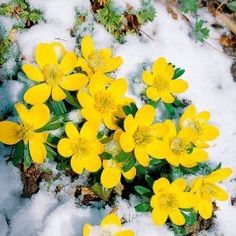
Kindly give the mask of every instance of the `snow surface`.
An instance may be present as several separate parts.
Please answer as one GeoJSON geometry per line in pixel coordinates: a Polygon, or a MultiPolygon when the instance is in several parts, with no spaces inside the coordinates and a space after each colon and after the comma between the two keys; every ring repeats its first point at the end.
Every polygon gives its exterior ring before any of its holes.
{"type": "MultiPolygon", "coordinates": [[[[211,160],[216,163],[222,162],[223,166],[230,166],[236,171],[235,155],[236,151],[236,124],[235,120],[236,114],[236,85],[233,81],[230,71],[232,59],[223,54],[217,40],[221,34],[210,26],[215,20],[205,11],[200,11],[201,18],[209,20],[207,23],[211,31],[208,43],[204,45],[195,42],[191,35],[191,27],[179,17],[178,21],[172,19],[160,1],[155,0],[154,4],[157,11],[157,16],[154,22],[144,25],[141,30],[153,39],[144,35],[141,39],[135,35],[127,35],[125,44],[121,45],[115,42],[111,35],[105,31],[104,27],[94,22],[91,17],[89,25],[79,28],[76,34],[82,36],[89,32],[93,34],[97,47],[111,46],[115,49],[115,54],[123,57],[124,63],[115,74],[119,77],[124,77],[128,80],[130,87],[129,95],[135,98],[143,91],[144,87],[140,80],[143,63],[149,66],[156,58],[163,56],[176,65],[186,69],[184,77],[189,83],[190,87],[188,91],[180,97],[191,99],[199,110],[209,110],[212,115],[212,122],[220,128],[221,136],[213,144],[209,151],[211,160]]],[[[39,235],[44,236],[71,236],[75,235],[82,236],[83,223],[98,224],[104,216],[112,210],[108,207],[99,209],[92,207],[82,208],[75,200],[72,194],[76,184],[86,184],[86,174],[78,179],[76,183],[71,183],[69,178],[63,175],[59,177],[56,183],[50,184],[46,182],[41,183],[41,190],[30,199],[21,199],[22,186],[19,171],[9,163],[5,163],[5,157],[11,150],[1,145],[0,174],[0,235],[21,236],[39,235]],[[55,188],[57,184],[63,185],[62,191],[55,195],[55,188]]],[[[40,42],[48,42],[57,41],[63,43],[67,49],[73,50],[76,45],[75,38],[71,37],[70,32],[74,25],[76,8],[82,11],[90,11],[90,5],[89,0],[29,0],[32,7],[43,11],[46,22],[36,25],[31,28],[17,33],[16,39],[25,61],[33,61],[33,53],[36,45],[40,42]]],[[[129,202],[117,197],[118,215],[126,219],[125,227],[133,229],[138,236],[174,235],[166,226],[160,227],[154,226],[150,218],[150,214],[138,214],[133,207],[137,200],[133,196],[129,202]]],[[[236,229],[235,219],[236,215],[236,208],[232,207],[229,201],[222,203],[218,203],[219,208],[216,212],[215,227],[205,235],[221,235],[234,236],[236,229]]],[[[5,81],[0,89],[0,118],[13,108],[13,104],[22,96],[23,82],[5,81]]],[[[235,180],[235,176],[223,184],[232,196],[236,196],[235,180]]],[[[140,2],[133,0],[127,1],[115,1],[119,9],[125,8],[124,2],[127,2],[136,9],[140,7],[140,2]]],[[[81,117],[72,112],[70,118],[78,122],[81,117]]],[[[46,163],[44,167],[53,169],[53,174],[57,173],[54,167],[46,163]]]]}

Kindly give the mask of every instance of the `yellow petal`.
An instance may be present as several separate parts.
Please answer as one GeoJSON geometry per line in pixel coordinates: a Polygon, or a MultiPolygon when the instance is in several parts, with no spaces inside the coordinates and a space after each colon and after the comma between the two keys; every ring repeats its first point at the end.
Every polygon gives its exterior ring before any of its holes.
{"type": "Polygon", "coordinates": [[[125,231],[121,231],[114,234],[114,236],[135,236],[134,232],[129,230],[123,230],[125,231]]]}
{"type": "Polygon", "coordinates": [[[93,156],[88,156],[84,157],[84,167],[87,171],[92,172],[97,172],[101,167],[101,160],[99,156],[97,155],[91,155],[93,156]]]}
{"type": "Polygon", "coordinates": [[[71,143],[70,139],[66,138],[62,138],[59,142],[57,146],[58,153],[62,156],[65,157],[69,157],[73,155],[72,143],[71,143]]]}
{"type": "Polygon", "coordinates": [[[35,56],[36,61],[40,68],[41,69],[43,69],[45,65],[50,64],[48,65],[53,65],[57,64],[57,58],[56,53],[54,49],[54,47],[49,44],[45,44],[41,43],[37,45],[35,56]]]}
{"type": "Polygon", "coordinates": [[[44,76],[42,72],[35,66],[30,64],[24,64],[22,67],[22,69],[28,78],[34,81],[39,82],[44,81],[44,76]]]}
{"type": "Polygon", "coordinates": [[[115,187],[119,182],[120,184],[121,174],[121,170],[118,168],[111,168],[107,167],[109,168],[104,168],[103,172],[102,170],[101,178],[101,182],[104,187],[108,189],[115,187]]]}
{"type": "Polygon", "coordinates": [[[166,157],[167,153],[166,148],[163,142],[159,140],[155,140],[155,141],[146,146],[146,148],[145,149],[148,154],[153,157],[159,159],[164,159],[166,157]]]}
{"type": "Polygon", "coordinates": [[[108,91],[109,91],[115,96],[119,97],[124,96],[125,93],[127,89],[127,83],[125,79],[120,79],[122,78],[118,79],[113,82],[112,83],[108,89],[108,91]]]}
{"type": "Polygon", "coordinates": [[[30,122],[29,111],[23,104],[18,102],[18,103],[15,104],[15,108],[22,122],[22,123],[26,124],[24,123],[28,123],[30,122]]]}
{"type": "Polygon", "coordinates": [[[89,236],[91,228],[91,225],[89,224],[85,224],[83,228],[83,236],[89,236]]]}
{"type": "Polygon", "coordinates": [[[51,87],[46,84],[47,83],[41,83],[43,84],[36,85],[28,89],[24,95],[24,100],[28,103],[32,105],[43,103],[47,101],[50,95],[51,91],[51,87]]]}
{"type": "Polygon", "coordinates": [[[207,160],[208,158],[208,154],[205,150],[198,148],[194,148],[192,153],[191,154],[192,157],[198,162],[203,162],[207,160]]]}
{"type": "Polygon", "coordinates": [[[134,149],[135,145],[135,144],[134,140],[132,136],[125,132],[123,132],[120,136],[120,144],[122,149],[126,152],[130,152],[134,149]]]}
{"type": "Polygon", "coordinates": [[[121,57],[114,57],[108,60],[107,61],[104,67],[101,69],[103,73],[111,72],[117,69],[121,65],[123,61],[121,57]]]}
{"type": "Polygon", "coordinates": [[[219,135],[219,131],[215,126],[211,125],[206,125],[206,126],[203,131],[203,134],[199,137],[202,139],[208,141],[216,139],[219,135]]]}
{"type": "Polygon", "coordinates": [[[170,104],[168,103],[173,103],[175,99],[172,94],[168,92],[165,92],[161,94],[161,100],[164,102],[170,104]]]}
{"type": "Polygon", "coordinates": [[[104,48],[99,50],[101,55],[103,56],[101,57],[105,57],[103,58],[107,59],[112,57],[112,49],[110,48],[104,48]]]}
{"type": "Polygon", "coordinates": [[[226,201],[228,199],[228,195],[226,191],[222,188],[216,185],[214,185],[213,187],[212,185],[213,195],[214,193],[213,198],[220,201],[226,201]]]}
{"type": "Polygon", "coordinates": [[[146,94],[148,98],[152,100],[157,101],[160,99],[160,94],[157,90],[156,88],[152,87],[148,87],[146,90],[146,94]]]}
{"type": "Polygon", "coordinates": [[[75,155],[72,156],[71,161],[71,166],[73,171],[78,174],[82,174],[83,172],[84,166],[83,159],[79,157],[75,154],[75,155]]]}
{"type": "Polygon", "coordinates": [[[168,217],[168,213],[166,211],[162,211],[155,208],[154,208],[152,212],[151,216],[153,223],[157,225],[161,225],[165,224],[166,221],[168,217]]]}
{"type": "Polygon", "coordinates": [[[13,122],[9,121],[3,121],[1,122],[0,123],[0,142],[1,142],[8,145],[12,145],[17,143],[23,138],[20,135],[21,127],[17,124],[13,122]]]}
{"type": "Polygon", "coordinates": [[[150,86],[153,84],[154,80],[154,78],[151,72],[147,71],[144,71],[142,74],[142,79],[144,82],[146,84],[150,86]]]}
{"type": "Polygon", "coordinates": [[[184,192],[180,194],[179,197],[179,207],[182,208],[191,208],[195,205],[196,201],[195,195],[191,193],[187,192],[184,192]]]}
{"type": "Polygon", "coordinates": [[[175,121],[167,120],[163,123],[166,125],[167,125],[168,129],[168,136],[172,137],[177,135],[176,126],[174,122],[175,121]]]}
{"type": "Polygon", "coordinates": [[[189,125],[188,121],[192,121],[195,118],[196,114],[196,109],[194,105],[189,105],[191,106],[188,106],[181,117],[179,121],[181,128],[185,127],[189,125]],[[188,122],[185,122],[186,121],[188,122]]]}
{"type": "Polygon", "coordinates": [[[95,140],[97,137],[98,130],[98,126],[92,122],[85,122],[82,127],[80,131],[80,137],[84,138],[88,140],[95,140]]]}
{"type": "Polygon", "coordinates": [[[143,107],[138,110],[135,116],[135,121],[136,121],[138,125],[149,126],[153,123],[155,116],[155,110],[152,106],[148,105],[144,105],[143,107]]]}
{"type": "Polygon", "coordinates": [[[39,104],[35,105],[30,109],[29,114],[30,123],[33,125],[34,129],[38,129],[42,127],[48,123],[50,119],[50,111],[48,107],[44,104],[39,104]]]}
{"type": "Polygon", "coordinates": [[[199,201],[197,205],[197,209],[199,212],[200,216],[204,219],[208,219],[212,217],[212,212],[213,210],[212,203],[206,200],[202,199],[200,200],[199,201]]]}
{"type": "Polygon", "coordinates": [[[170,190],[172,191],[179,192],[183,192],[186,188],[187,185],[185,179],[180,178],[176,179],[172,184],[171,182],[170,190]]]}
{"type": "Polygon", "coordinates": [[[94,43],[92,37],[88,35],[86,35],[81,41],[81,50],[83,57],[87,59],[89,56],[90,55],[94,52],[94,43]]]}
{"type": "Polygon", "coordinates": [[[153,74],[156,75],[163,76],[167,68],[168,64],[165,58],[162,57],[158,59],[153,63],[152,68],[153,74]]]}
{"type": "Polygon", "coordinates": [[[126,172],[122,172],[123,176],[127,179],[130,180],[134,179],[134,178],[136,175],[136,169],[137,168],[133,167],[128,171],[126,172]]]}
{"type": "Polygon", "coordinates": [[[71,72],[76,66],[77,62],[77,57],[75,53],[73,52],[67,52],[63,58],[62,59],[60,65],[60,69],[62,70],[63,74],[67,74],[71,72]]]}
{"type": "Polygon", "coordinates": [[[140,164],[145,167],[147,167],[149,164],[149,156],[143,148],[136,146],[134,151],[136,159],[139,163],[140,164]]]}
{"type": "Polygon", "coordinates": [[[216,183],[225,179],[231,175],[232,173],[232,169],[230,168],[223,168],[219,169],[213,172],[206,177],[205,176],[205,181],[209,182],[210,183],[216,183]]]}
{"type": "Polygon", "coordinates": [[[207,111],[204,111],[200,112],[200,113],[196,115],[196,120],[197,120],[204,123],[205,121],[205,123],[209,120],[211,116],[209,112],[207,111]]]}
{"type": "Polygon", "coordinates": [[[191,155],[185,155],[180,158],[179,163],[180,164],[185,167],[190,168],[195,167],[197,165],[197,161],[193,158],[191,158],[191,155]]]}
{"type": "Polygon", "coordinates": [[[102,120],[102,114],[97,111],[94,107],[89,107],[91,108],[85,108],[81,110],[81,113],[84,118],[89,121],[93,122],[98,125],[101,124],[102,120]]]}
{"type": "Polygon", "coordinates": [[[38,163],[43,163],[46,157],[47,153],[45,146],[43,143],[41,143],[33,141],[30,140],[29,143],[29,149],[31,157],[32,158],[33,162],[38,163]]]}
{"type": "Polygon", "coordinates": [[[179,79],[175,80],[172,80],[170,84],[170,92],[173,93],[182,93],[188,89],[188,83],[186,81],[179,79]]]}
{"type": "Polygon", "coordinates": [[[119,227],[121,227],[121,222],[118,216],[112,213],[112,214],[107,215],[102,221],[100,225],[101,226],[111,225],[115,225],[119,227]]]}
{"type": "Polygon", "coordinates": [[[69,75],[64,77],[63,81],[60,84],[60,86],[64,89],[69,91],[73,91],[78,90],[84,86],[88,83],[88,77],[85,75],[81,73],[77,73],[75,74],[69,75]]]}
{"type": "Polygon", "coordinates": [[[180,210],[176,208],[176,209],[173,210],[169,212],[170,219],[174,224],[179,225],[184,225],[185,223],[185,219],[183,215],[180,211],[180,210]]]}
{"type": "Polygon", "coordinates": [[[110,114],[104,114],[103,116],[102,114],[103,121],[106,127],[111,130],[116,130],[118,128],[117,123],[116,125],[117,120],[114,115],[110,114]]]}
{"type": "Polygon", "coordinates": [[[160,192],[164,190],[166,190],[170,187],[170,183],[169,180],[163,177],[161,178],[160,178],[154,182],[153,187],[154,193],[157,194],[160,192]]]}
{"type": "Polygon", "coordinates": [[[170,64],[169,63],[164,74],[164,79],[168,81],[172,80],[172,79],[174,75],[174,67],[170,64]]]}
{"type": "Polygon", "coordinates": [[[136,122],[131,114],[130,114],[125,118],[124,123],[124,128],[127,133],[131,135],[133,135],[137,129],[137,122],[136,122]]]}
{"type": "Polygon", "coordinates": [[[180,161],[182,158],[182,156],[179,157],[179,156],[172,153],[170,155],[166,156],[166,159],[168,163],[176,167],[178,167],[180,163],[180,161]]]}
{"type": "Polygon", "coordinates": [[[67,122],[65,126],[65,130],[66,134],[70,139],[75,140],[73,139],[78,139],[79,135],[79,133],[75,125],[71,122],[67,122]]]}
{"type": "Polygon", "coordinates": [[[53,100],[58,101],[60,101],[66,98],[66,94],[64,92],[58,85],[54,85],[52,88],[52,96],[53,100]]]}
{"type": "Polygon", "coordinates": [[[86,72],[89,77],[93,75],[93,71],[92,70],[89,66],[87,62],[84,58],[78,58],[77,64],[76,66],[81,68],[82,70],[82,71],[86,72]]]}
{"type": "Polygon", "coordinates": [[[104,79],[104,75],[100,74],[98,74],[98,73],[94,75],[90,81],[89,85],[88,86],[90,94],[93,96],[99,91],[105,91],[106,89],[107,82],[105,78],[107,78],[106,75],[104,79]]]}
{"type": "Polygon", "coordinates": [[[156,208],[160,205],[159,196],[155,195],[154,195],[151,197],[150,204],[152,208],[156,208]]]}
{"type": "Polygon", "coordinates": [[[87,107],[89,108],[94,106],[94,99],[88,94],[83,91],[79,91],[77,95],[77,98],[81,106],[86,108],[87,107]]]}

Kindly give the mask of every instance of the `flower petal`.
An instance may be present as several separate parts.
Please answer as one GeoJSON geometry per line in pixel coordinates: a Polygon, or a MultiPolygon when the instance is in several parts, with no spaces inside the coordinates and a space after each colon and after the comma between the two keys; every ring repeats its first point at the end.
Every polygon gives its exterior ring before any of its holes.
{"type": "Polygon", "coordinates": [[[155,140],[155,141],[147,145],[145,149],[148,154],[153,157],[157,159],[163,159],[165,158],[167,154],[167,150],[163,142],[159,140],[155,140]]]}
{"type": "Polygon", "coordinates": [[[44,81],[44,76],[42,72],[35,66],[30,64],[24,64],[22,67],[22,69],[28,78],[34,81],[39,82],[44,81]]]}
{"type": "Polygon", "coordinates": [[[170,64],[168,64],[164,74],[164,79],[168,81],[172,80],[172,79],[174,75],[174,67],[170,64]]]}
{"type": "Polygon", "coordinates": [[[126,172],[122,172],[123,176],[127,179],[130,180],[134,179],[134,178],[136,175],[136,169],[137,168],[133,167],[128,171],[126,172]]]}
{"type": "Polygon", "coordinates": [[[72,144],[70,140],[71,139],[66,138],[62,138],[59,142],[57,146],[58,153],[62,156],[65,157],[69,157],[73,155],[72,144]]]}
{"type": "Polygon", "coordinates": [[[168,103],[173,103],[175,99],[172,94],[168,92],[165,92],[161,94],[161,100],[164,102],[170,104],[168,103]]]}
{"type": "Polygon", "coordinates": [[[108,168],[104,168],[103,172],[102,170],[101,178],[101,182],[104,187],[108,189],[115,187],[116,185],[120,183],[121,175],[121,170],[118,168],[106,167],[108,168]]]}
{"type": "Polygon", "coordinates": [[[88,84],[89,91],[92,96],[96,94],[99,91],[105,91],[106,89],[107,80],[106,82],[107,77],[99,73],[98,73],[94,74],[94,75],[90,81],[89,86],[88,84]]]}
{"type": "Polygon", "coordinates": [[[177,179],[173,182],[171,183],[170,190],[172,191],[179,192],[183,192],[186,188],[187,185],[185,179],[179,178],[177,179]]]}
{"type": "Polygon", "coordinates": [[[100,113],[93,107],[89,107],[91,108],[85,108],[81,110],[81,113],[84,118],[89,121],[93,122],[98,125],[102,122],[102,117],[101,113],[100,113]]]}
{"type": "Polygon", "coordinates": [[[44,144],[39,142],[33,141],[30,140],[29,143],[29,149],[31,157],[33,161],[33,162],[38,163],[43,163],[46,157],[47,153],[46,148],[44,144]]]}
{"type": "Polygon", "coordinates": [[[96,140],[98,131],[98,126],[92,122],[85,122],[82,127],[80,131],[80,137],[84,138],[88,140],[96,140]]]}
{"type": "Polygon", "coordinates": [[[127,133],[131,135],[133,135],[137,128],[137,122],[136,122],[131,114],[130,114],[125,118],[124,123],[124,128],[127,133]]]}
{"type": "Polygon", "coordinates": [[[210,125],[206,125],[206,127],[204,129],[203,134],[199,137],[204,140],[209,141],[216,139],[219,135],[219,131],[218,128],[214,127],[216,126],[210,125]]]}
{"type": "Polygon", "coordinates": [[[72,156],[71,161],[71,166],[73,171],[78,174],[82,174],[84,169],[84,167],[83,158],[77,157],[79,156],[75,154],[75,155],[72,156]]]}
{"type": "Polygon", "coordinates": [[[147,167],[149,164],[149,156],[145,151],[143,148],[136,146],[134,151],[136,159],[139,163],[140,164],[145,167],[147,167]]]}
{"type": "Polygon", "coordinates": [[[197,210],[198,210],[201,217],[206,220],[207,219],[208,219],[212,217],[213,207],[211,202],[203,199],[199,199],[197,206],[197,210]]]}
{"type": "Polygon", "coordinates": [[[36,85],[30,88],[25,92],[24,96],[24,100],[28,103],[32,105],[43,103],[47,101],[50,95],[51,91],[51,86],[50,86],[45,83],[41,83],[43,84],[36,85]]]}
{"type": "Polygon", "coordinates": [[[65,130],[66,134],[70,139],[75,140],[73,139],[78,139],[79,135],[79,133],[75,125],[71,122],[67,122],[65,126],[65,130]]]}
{"type": "Polygon", "coordinates": [[[163,57],[158,58],[155,62],[154,62],[152,66],[152,70],[154,75],[158,75],[160,76],[164,75],[165,72],[167,68],[168,64],[165,58],[163,57]]]}
{"type": "Polygon", "coordinates": [[[91,228],[91,225],[89,224],[85,224],[83,228],[83,236],[89,236],[91,228]]]}
{"type": "Polygon", "coordinates": [[[104,67],[100,70],[104,73],[111,72],[117,69],[121,65],[123,61],[121,57],[114,57],[108,60],[107,61],[104,67]]]}
{"type": "Polygon", "coordinates": [[[150,86],[153,84],[154,80],[154,78],[151,72],[147,71],[143,71],[142,75],[142,79],[144,83],[150,86]]]}
{"type": "Polygon", "coordinates": [[[185,223],[185,219],[183,215],[180,211],[180,210],[176,208],[176,209],[173,210],[169,212],[170,219],[174,224],[179,225],[184,225],[185,223]]]}
{"type": "Polygon", "coordinates": [[[89,78],[93,75],[93,71],[92,70],[89,66],[86,60],[85,59],[80,57],[81,58],[78,58],[77,64],[76,66],[81,68],[82,70],[82,71],[86,72],[89,77],[89,78]]]}
{"type": "Polygon", "coordinates": [[[58,85],[54,85],[52,88],[52,96],[53,100],[58,101],[60,101],[66,98],[66,94],[64,92],[58,85]]]}
{"type": "Polygon", "coordinates": [[[221,201],[226,201],[228,199],[228,195],[226,191],[222,188],[216,185],[212,186],[212,189],[214,193],[214,196],[213,194],[214,199],[221,201]]]}
{"type": "Polygon", "coordinates": [[[232,174],[232,169],[230,168],[222,168],[220,169],[219,169],[213,172],[206,177],[205,176],[205,181],[209,182],[210,183],[216,183],[221,181],[227,178],[228,177],[232,174]]]}
{"type": "Polygon", "coordinates": [[[127,89],[127,83],[125,79],[119,78],[121,79],[118,79],[111,83],[110,87],[108,88],[108,92],[109,91],[115,96],[119,97],[124,96],[125,93],[127,89]]]}
{"type": "Polygon", "coordinates": [[[49,64],[50,65],[56,65],[57,63],[57,58],[56,53],[53,46],[49,44],[45,44],[41,43],[37,45],[35,56],[36,61],[40,68],[41,69],[43,69],[45,65],[49,64]]]}
{"type": "Polygon", "coordinates": [[[12,145],[17,143],[23,138],[20,135],[21,127],[17,124],[13,122],[9,121],[3,121],[1,122],[0,123],[0,142],[1,142],[8,145],[12,145]]]}
{"type": "Polygon", "coordinates": [[[64,79],[60,84],[61,87],[66,90],[71,91],[79,90],[81,87],[85,86],[88,82],[88,77],[85,75],[81,73],[77,73],[75,74],[69,75],[64,77],[64,79]]]}
{"type": "Polygon", "coordinates": [[[123,132],[120,136],[120,144],[122,149],[126,152],[130,152],[134,149],[135,145],[135,144],[134,140],[132,136],[125,132],[123,132]]]}
{"type": "Polygon", "coordinates": [[[161,178],[160,178],[154,182],[153,186],[153,190],[155,194],[159,194],[157,193],[164,191],[162,190],[167,190],[168,188],[169,190],[170,184],[169,180],[163,177],[161,178]]]}
{"type": "Polygon", "coordinates": [[[182,208],[191,208],[195,205],[196,201],[196,198],[194,194],[188,192],[184,192],[180,194],[179,197],[179,205],[180,203],[179,207],[182,208]]]}
{"type": "Polygon", "coordinates": [[[168,213],[166,211],[162,211],[158,209],[154,208],[151,215],[153,223],[157,225],[161,225],[165,224],[166,221],[168,217],[168,213]]]}
{"type": "Polygon", "coordinates": [[[94,43],[92,37],[90,35],[86,35],[81,41],[81,52],[83,57],[87,59],[89,56],[90,55],[94,52],[94,43]]]}
{"type": "Polygon", "coordinates": [[[203,111],[201,112],[200,113],[196,115],[196,120],[200,121],[201,122],[205,122],[206,124],[207,120],[208,122],[211,116],[209,112],[207,111],[203,111]]]}
{"type": "Polygon", "coordinates": [[[88,156],[84,157],[84,167],[87,171],[92,172],[97,172],[101,167],[101,160],[99,156],[97,155],[91,155],[93,156],[88,156]]]}
{"type": "Polygon", "coordinates": [[[18,102],[18,103],[15,104],[15,108],[23,124],[28,123],[30,122],[29,111],[23,104],[18,102]]]}
{"type": "Polygon", "coordinates": [[[63,58],[62,59],[60,63],[60,68],[62,71],[64,75],[69,73],[76,67],[77,61],[77,57],[75,53],[73,52],[67,52],[63,58]]]}
{"type": "Polygon", "coordinates": [[[86,108],[86,107],[90,108],[88,107],[93,107],[94,105],[94,99],[88,94],[83,91],[79,91],[77,95],[77,98],[81,106],[86,108]]]}
{"type": "Polygon", "coordinates": [[[138,110],[135,116],[135,121],[139,124],[137,125],[150,126],[154,120],[155,116],[155,110],[152,106],[148,105],[144,105],[143,107],[138,110]]]}
{"type": "Polygon", "coordinates": [[[48,123],[50,119],[50,111],[48,107],[44,104],[36,104],[30,109],[29,114],[30,123],[33,125],[34,129],[38,129],[42,127],[48,123]]]}
{"type": "Polygon", "coordinates": [[[186,81],[179,79],[175,80],[172,80],[170,83],[170,92],[173,93],[182,93],[188,89],[188,83],[186,81]]]}
{"type": "Polygon", "coordinates": [[[151,99],[151,100],[158,101],[160,99],[160,95],[157,90],[157,89],[153,87],[149,87],[146,89],[146,93],[147,97],[151,99]]]}
{"type": "Polygon", "coordinates": [[[121,227],[121,222],[118,216],[113,213],[112,213],[108,215],[102,220],[102,221],[100,225],[101,226],[111,225],[115,225],[119,227],[121,227]]]}
{"type": "Polygon", "coordinates": [[[114,236],[135,236],[135,233],[133,231],[129,230],[123,230],[125,231],[121,231],[114,234],[114,236]]]}

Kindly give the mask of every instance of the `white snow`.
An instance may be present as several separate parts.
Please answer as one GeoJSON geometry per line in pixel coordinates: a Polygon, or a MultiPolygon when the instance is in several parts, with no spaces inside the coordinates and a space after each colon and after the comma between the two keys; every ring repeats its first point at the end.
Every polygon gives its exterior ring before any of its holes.
{"type": "MultiPolygon", "coordinates": [[[[215,20],[204,11],[200,11],[201,17],[208,20],[207,24],[211,30],[209,44],[202,45],[189,36],[191,31],[190,26],[179,17],[178,21],[172,19],[161,2],[156,0],[155,5],[157,16],[154,22],[143,25],[142,30],[154,40],[144,35],[140,38],[135,35],[127,35],[125,44],[120,45],[114,41],[112,36],[105,31],[104,27],[92,21],[92,27],[84,27],[85,33],[78,30],[77,35],[92,34],[97,48],[114,46],[115,54],[123,57],[124,63],[115,74],[118,77],[125,77],[128,81],[130,86],[129,95],[136,99],[145,87],[141,80],[141,73],[144,62],[149,66],[158,57],[163,56],[176,65],[185,69],[186,73],[183,77],[188,81],[190,86],[189,90],[179,97],[191,99],[199,111],[206,110],[210,111],[212,115],[211,121],[220,128],[221,135],[208,150],[212,161],[216,163],[221,162],[223,166],[231,166],[236,171],[235,155],[236,151],[236,124],[235,120],[236,114],[236,86],[229,71],[233,60],[224,54],[217,40],[221,34],[210,26],[215,20]]],[[[70,178],[62,175],[52,184],[43,181],[40,186],[41,190],[30,199],[24,199],[20,198],[22,187],[19,171],[10,164],[6,164],[3,158],[9,150],[1,146],[0,173],[0,184],[1,188],[0,201],[0,235],[25,236],[37,235],[44,236],[62,236],[66,235],[70,236],[77,235],[81,236],[84,223],[99,224],[103,217],[111,211],[107,206],[105,210],[92,207],[83,208],[76,205],[72,192],[76,185],[82,185],[86,183],[86,174],[72,184],[70,178]],[[55,194],[55,188],[58,184],[64,186],[59,194],[55,194]]],[[[69,50],[73,50],[76,44],[75,38],[70,35],[70,31],[73,27],[75,19],[75,8],[84,11],[90,11],[89,0],[29,0],[32,7],[43,11],[46,22],[36,25],[29,29],[17,33],[16,39],[25,61],[33,61],[34,49],[39,42],[51,42],[56,41],[62,43],[69,50]]],[[[126,227],[134,230],[138,236],[150,236],[163,235],[168,236],[173,234],[166,226],[160,227],[154,226],[150,218],[150,214],[138,214],[133,207],[137,199],[131,198],[130,202],[117,198],[118,215],[127,219],[126,227]]],[[[218,235],[233,236],[236,229],[235,221],[236,213],[236,208],[231,206],[230,201],[216,204],[221,208],[216,211],[215,228],[212,232],[218,235]]],[[[6,81],[0,88],[0,117],[13,107],[14,102],[20,99],[23,83],[14,81],[6,81]]],[[[130,0],[118,0],[115,4],[123,9],[127,2],[137,10],[140,6],[140,1],[130,0]]],[[[223,185],[234,198],[236,196],[235,181],[232,176],[231,181],[227,181],[223,185]]],[[[68,116],[71,120],[80,122],[80,115],[74,111],[68,116]]],[[[46,163],[45,167],[53,167],[46,163]]]]}

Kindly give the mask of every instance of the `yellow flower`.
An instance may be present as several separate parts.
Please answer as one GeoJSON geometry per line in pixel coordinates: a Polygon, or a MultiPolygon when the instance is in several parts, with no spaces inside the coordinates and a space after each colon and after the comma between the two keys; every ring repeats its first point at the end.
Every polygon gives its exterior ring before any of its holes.
{"type": "Polygon", "coordinates": [[[228,195],[225,191],[225,190],[215,184],[225,179],[231,175],[232,173],[232,169],[228,168],[223,168],[215,171],[205,177],[202,176],[195,179],[192,184],[191,193],[195,194],[196,198],[197,198],[195,204],[194,208],[198,211],[202,218],[207,219],[211,218],[212,216],[213,208],[212,203],[214,200],[225,201],[228,199],[228,195]]]}
{"type": "Polygon", "coordinates": [[[46,102],[51,94],[54,101],[60,101],[66,98],[66,95],[63,89],[70,91],[74,91],[79,89],[83,86],[87,84],[88,80],[87,76],[81,73],[70,74],[76,66],[77,62],[77,57],[74,52],[66,52],[59,63],[59,60],[56,49],[57,44],[45,44],[41,43],[37,46],[35,54],[35,58],[37,65],[27,64],[23,65],[22,69],[30,80],[37,82],[38,84],[28,89],[24,95],[24,100],[28,103],[33,105],[46,102]]]}
{"type": "Polygon", "coordinates": [[[79,132],[73,123],[68,122],[65,127],[65,131],[68,138],[63,138],[59,141],[58,146],[58,153],[64,157],[71,157],[72,155],[71,162],[71,166],[74,172],[78,174],[82,174],[84,169],[90,172],[94,172],[98,171],[101,167],[101,160],[99,156],[103,151],[103,144],[100,143],[97,138],[98,129],[97,126],[90,122],[86,122],[82,127],[79,132]]]}
{"type": "Polygon", "coordinates": [[[25,144],[29,144],[29,149],[32,160],[37,163],[43,163],[46,157],[46,149],[44,145],[47,139],[47,132],[36,133],[36,130],[41,128],[47,124],[50,118],[50,112],[47,106],[43,104],[39,104],[34,106],[28,110],[22,103],[17,103],[15,106],[21,120],[21,124],[20,125],[16,123],[9,121],[4,121],[0,122],[0,142],[10,145],[14,145],[20,141],[23,140],[25,144]]]}
{"type": "Polygon", "coordinates": [[[178,94],[184,92],[188,87],[188,83],[182,79],[178,79],[174,80],[172,79],[174,75],[174,67],[165,60],[167,59],[160,57],[162,58],[157,59],[152,66],[152,71],[144,71],[142,75],[142,79],[147,86],[146,93],[147,97],[155,101],[161,100],[166,103],[172,103],[174,102],[174,98],[173,94],[178,94]]]}
{"type": "Polygon", "coordinates": [[[168,120],[163,123],[168,126],[169,130],[167,134],[164,136],[162,141],[158,143],[158,147],[157,147],[159,151],[158,155],[161,157],[165,158],[170,164],[174,166],[178,166],[181,164],[182,166],[190,168],[196,166],[197,164],[198,163],[206,161],[208,158],[208,153],[202,149],[193,146],[192,141],[194,139],[194,135],[191,129],[187,128],[185,128],[181,130],[177,133],[174,121],[168,120]]]}
{"type": "Polygon", "coordinates": [[[196,146],[201,148],[205,148],[209,146],[206,142],[209,141],[213,140],[218,137],[219,133],[219,131],[215,126],[207,124],[210,118],[210,113],[206,111],[203,111],[198,114],[196,113],[196,109],[194,105],[190,105],[185,111],[181,117],[179,123],[181,128],[185,128],[188,127],[192,129],[194,133],[195,137],[193,141],[193,142],[196,146]]]}
{"type": "Polygon", "coordinates": [[[88,75],[90,78],[94,73],[98,72],[103,73],[111,72],[117,69],[122,63],[122,58],[120,57],[112,57],[112,50],[109,48],[99,49],[95,49],[93,39],[88,35],[82,39],[81,44],[81,51],[82,57],[78,58],[78,61],[77,66],[81,67],[83,71],[85,71],[88,75]]]}
{"type": "Polygon", "coordinates": [[[130,152],[134,150],[134,153],[137,160],[142,166],[148,166],[149,162],[149,155],[155,158],[159,158],[159,151],[157,147],[161,146],[157,144],[161,141],[157,139],[161,137],[167,132],[167,127],[161,123],[156,123],[152,125],[155,117],[155,110],[151,105],[146,105],[139,109],[134,118],[131,114],[126,117],[124,121],[124,128],[125,132],[122,133],[120,137],[120,144],[122,149],[126,152],[130,152]]]}
{"type": "Polygon", "coordinates": [[[153,209],[152,214],[152,218],[153,222],[157,225],[163,225],[169,217],[172,222],[177,225],[185,225],[185,219],[183,215],[180,210],[181,209],[189,208],[193,207],[195,198],[193,194],[188,192],[184,192],[186,188],[186,181],[180,178],[176,179],[173,183],[170,184],[169,180],[165,178],[160,178],[154,182],[153,189],[155,194],[156,195],[152,196],[150,204],[153,209]]]}
{"type": "Polygon", "coordinates": [[[133,236],[135,235],[133,231],[125,229],[122,229],[122,226],[121,221],[118,216],[113,213],[107,215],[102,221],[99,228],[97,225],[96,227],[89,224],[85,224],[84,227],[83,232],[83,236],[107,236],[133,236]]]}
{"type": "Polygon", "coordinates": [[[89,89],[89,94],[83,91],[79,91],[77,96],[78,100],[82,107],[81,114],[86,120],[91,121],[97,124],[101,124],[102,121],[109,129],[114,130],[118,128],[116,124],[117,117],[124,117],[125,115],[123,111],[122,106],[129,100],[123,96],[127,89],[127,82],[123,79],[118,79],[113,82],[108,87],[106,80],[102,77],[96,75],[90,82],[88,87],[89,89]]]}
{"type": "Polygon", "coordinates": [[[113,136],[113,140],[105,145],[105,151],[111,154],[113,158],[109,160],[103,160],[103,168],[104,168],[101,175],[101,182],[104,187],[109,189],[114,187],[120,183],[121,178],[122,174],[127,180],[132,180],[136,175],[136,168],[132,167],[129,171],[125,172],[122,170],[124,163],[120,162],[117,162],[115,159],[121,150],[121,148],[119,142],[120,136],[122,132],[123,131],[119,129],[117,130],[116,130],[113,136]]]}

